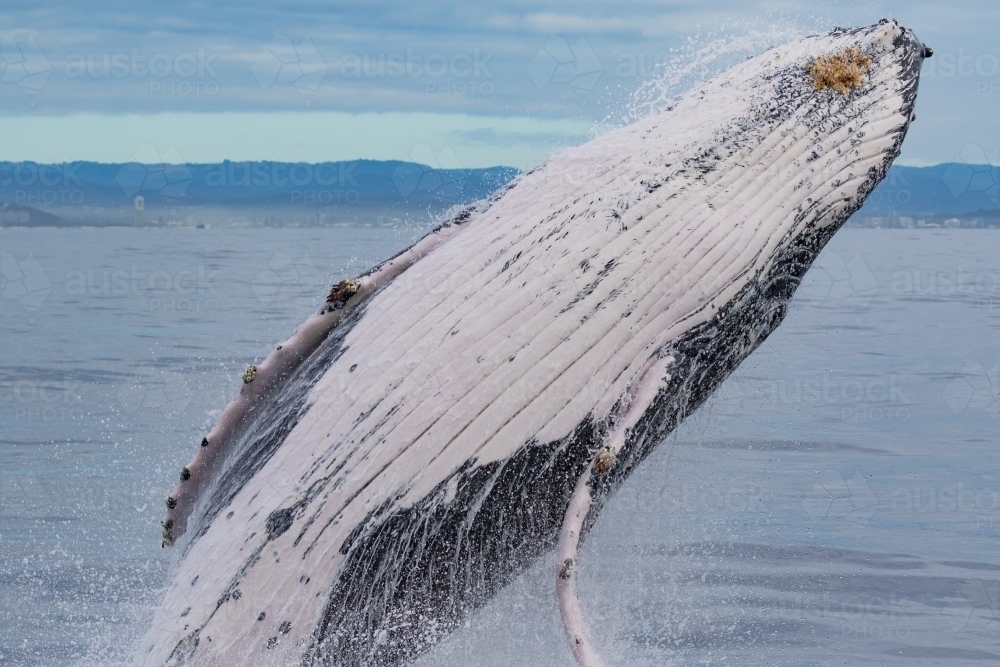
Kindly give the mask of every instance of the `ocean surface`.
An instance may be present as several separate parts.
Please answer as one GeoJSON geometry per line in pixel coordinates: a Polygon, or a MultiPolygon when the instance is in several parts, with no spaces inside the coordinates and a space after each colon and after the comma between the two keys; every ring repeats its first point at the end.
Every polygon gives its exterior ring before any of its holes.
{"type": "MultiPolygon", "coordinates": [[[[1000,230],[891,230],[843,229],[823,252],[792,303],[787,319],[702,408],[664,441],[607,507],[580,552],[580,596],[596,646],[610,666],[693,665],[983,665],[1000,658],[1000,230]]],[[[318,307],[329,285],[386,258],[424,233],[422,228],[344,227],[325,229],[0,229],[0,666],[122,665],[150,620],[174,556],[159,540],[163,500],[218,412],[238,390],[238,376],[318,307]]],[[[554,599],[554,557],[537,564],[417,664],[423,667],[572,666],[554,599]]]]}

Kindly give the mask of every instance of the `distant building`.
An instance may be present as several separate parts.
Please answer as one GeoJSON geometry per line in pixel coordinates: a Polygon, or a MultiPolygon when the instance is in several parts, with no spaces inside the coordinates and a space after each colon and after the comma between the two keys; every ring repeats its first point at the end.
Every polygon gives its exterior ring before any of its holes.
{"type": "Polygon", "coordinates": [[[134,199],[133,204],[134,209],[133,216],[133,224],[137,226],[141,225],[143,221],[144,205],[145,204],[144,197],[136,195],[134,199]]]}

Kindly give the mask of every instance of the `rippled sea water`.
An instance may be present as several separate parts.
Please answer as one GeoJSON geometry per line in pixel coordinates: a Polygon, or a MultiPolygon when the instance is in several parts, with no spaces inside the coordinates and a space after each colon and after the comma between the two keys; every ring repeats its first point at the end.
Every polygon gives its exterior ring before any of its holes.
{"type": "MultiPolygon", "coordinates": [[[[844,230],[838,233],[800,288],[785,322],[705,405],[655,451],[605,510],[581,551],[580,595],[596,645],[609,665],[979,665],[1000,660],[1000,335],[1000,232],[993,230],[844,230]]],[[[0,229],[0,665],[116,665],[127,661],[133,643],[149,621],[174,553],[159,547],[161,503],[207,427],[238,388],[238,375],[316,309],[330,283],[359,272],[412,242],[422,229],[344,228],[300,230],[0,229]]],[[[554,599],[554,560],[540,562],[418,664],[422,666],[571,665],[554,599]]]]}

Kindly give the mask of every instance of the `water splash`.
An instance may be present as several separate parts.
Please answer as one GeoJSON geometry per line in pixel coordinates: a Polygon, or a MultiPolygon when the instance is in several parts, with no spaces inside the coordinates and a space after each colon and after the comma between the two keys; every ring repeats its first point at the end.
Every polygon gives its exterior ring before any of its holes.
{"type": "Polygon", "coordinates": [[[619,119],[606,118],[604,122],[613,123],[617,120],[624,123],[632,122],[667,106],[673,99],[699,82],[704,81],[730,68],[741,61],[755,56],[771,48],[802,37],[816,31],[799,26],[779,23],[771,26],[765,30],[750,30],[744,34],[719,36],[715,33],[693,35],[686,40],[683,46],[671,49],[669,58],[664,62],[655,64],[653,77],[639,85],[625,105],[625,114],[619,119]]]}

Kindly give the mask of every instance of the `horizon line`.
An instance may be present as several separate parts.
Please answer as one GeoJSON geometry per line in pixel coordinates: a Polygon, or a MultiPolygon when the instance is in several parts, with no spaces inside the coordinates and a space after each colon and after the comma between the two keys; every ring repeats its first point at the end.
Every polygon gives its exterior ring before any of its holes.
{"type": "MultiPolygon", "coordinates": [[[[0,165],[31,164],[45,166],[84,164],[111,166],[131,165],[182,166],[188,167],[224,165],[229,163],[240,164],[270,163],[296,165],[313,165],[336,164],[364,162],[390,164],[394,163],[419,165],[437,171],[480,171],[494,169],[511,169],[522,172],[527,170],[510,164],[497,163],[492,165],[471,167],[461,166],[436,166],[415,160],[388,158],[363,158],[331,159],[316,161],[299,160],[295,161],[274,159],[235,159],[225,158],[214,162],[192,161],[183,161],[179,162],[161,161],[157,162],[133,160],[121,162],[115,162],[90,159],[81,159],[57,161],[45,161],[29,159],[16,160],[0,158],[0,165]]],[[[891,164],[890,168],[895,167],[916,168],[920,169],[955,164],[996,169],[1000,166],[989,162],[977,163],[953,160],[939,162],[898,160],[891,164]]]]}

